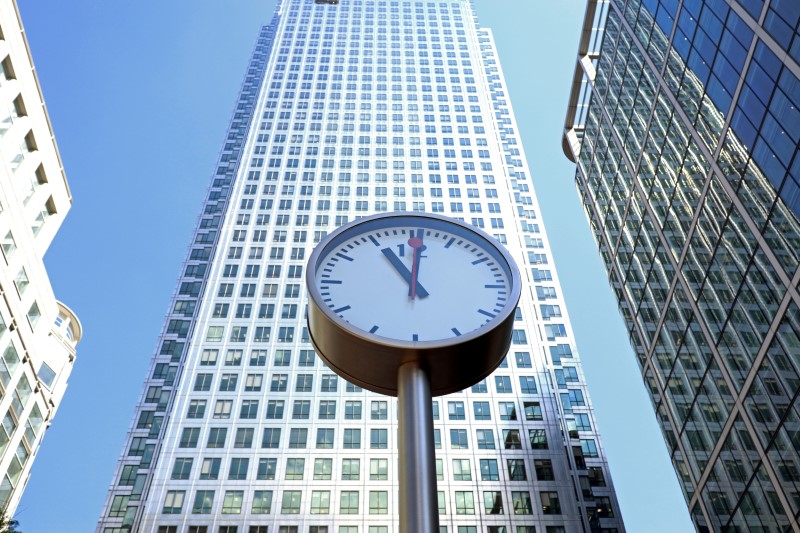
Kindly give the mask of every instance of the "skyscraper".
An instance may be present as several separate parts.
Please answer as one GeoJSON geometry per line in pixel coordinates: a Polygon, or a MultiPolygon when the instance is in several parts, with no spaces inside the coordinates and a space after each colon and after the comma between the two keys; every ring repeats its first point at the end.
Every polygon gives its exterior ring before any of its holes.
{"type": "Polygon", "coordinates": [[[797,397],[800,390],[800,320],[798,291],[800,243],[800,158],[799,3],[785,0],[737,0],[681,2],[669,0],[589,1],[564,140],[565,154],[578,164],[576,182],[635,350],[694,522],[699,531],[797,531],[800,506],[800,440],[797,397]]]}
{"type": "Polygon", "coordinates": [[[260,34],[183,271],[98,527],[98,532],[219,533],[387,533],[397,529],[396,403],[393,399],[368,393],[340,379],[316,359],[306,331],[303,269],[313,247],[330,230],[358,216],[387,211],[426,211],[458,217],[486,230],[507,246],[523,269],[526,283],[509,356],[495,374],[468,390],[433,400],[438,486],[442,529],[455,533],[622,531],[622,523],[549,249],[490,31],[477,25],[471,2],[406,0],[340,1],[286,0],[260,34]]]}
{"type": "Polygon", "coordinates": [[[71,310],[56,299],[42,259],[71,206],[71,196],[15,2],[3,0],[0,4],[0,248],[2,255],[0,266],[0,414],[0,511],[13,515],[28,479],[34,458],[64,394],[81,334],[80,323],[71,310]]]}

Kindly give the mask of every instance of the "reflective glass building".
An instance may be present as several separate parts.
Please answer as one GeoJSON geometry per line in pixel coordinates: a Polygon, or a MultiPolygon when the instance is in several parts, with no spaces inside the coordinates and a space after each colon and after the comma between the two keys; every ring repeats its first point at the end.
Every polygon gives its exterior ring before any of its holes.
{"type": "Polygon", "coordinates": [[[285,0],[259,36],[197,226],[97,529],[98,533],[385,533],[398,530],[396,402],[342,381],[317,358],[308,339],[303,271],[312,249],[330,230],[361,215],[391,211],[425,211],[458,217],[490,233],[508,248],[524,271],[526,290],[517,313],[511,351],[496,373],[469,390],[433,400],[441,532],[458,533],[523,533],[622,532],[622,523],[544,229],[490,31],[479,26],[467,0],[285,0]]]}
{"type": "Polygon", "coordinates": [[[800,38],[798,32],[800,5],[796,0],[616,0],[589,1],[564,136],[564,153],[577,164],[576,183],[606,267],[695,525],[699,531],[797,531],[800,508],[800,340],[799,294],[800,217],[800,82],[800,38]]]}

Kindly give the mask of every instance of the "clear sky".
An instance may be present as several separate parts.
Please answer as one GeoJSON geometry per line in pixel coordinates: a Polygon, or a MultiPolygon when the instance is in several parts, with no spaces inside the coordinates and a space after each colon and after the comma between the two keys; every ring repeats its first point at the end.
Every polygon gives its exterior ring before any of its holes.
{"type": "MultiPolygon", "coordinates": [[[[45,260],[58,298],[75,311],[83,323],[84,335],[66,396],[45,438],[17,515],[25,533],[86,533],[94,530],[187,248],[259,26],[271,17],[275,0],[145,0],[117,2],[93,0],[17,0],[75,203],[45,260]]],[[[574,186],[574,166],[562,155],[561,137],[585,2],[577,0],[474,0],[482,26],[492,27],[557,265],[626,526],[630,532],[671,533],[693,530],[686,506],[574,186]]]]}

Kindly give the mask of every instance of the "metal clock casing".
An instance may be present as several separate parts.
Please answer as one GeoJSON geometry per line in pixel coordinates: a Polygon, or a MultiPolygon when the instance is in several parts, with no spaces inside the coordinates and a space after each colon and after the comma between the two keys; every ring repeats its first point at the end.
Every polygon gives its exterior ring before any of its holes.
{"type": "Polygon", "coordinates": [[[306,276],[309,293],[308,325],[312,343],[320,356],[330,368],[345,379],[374,392],[397,396],[397,371],[403,363],[416,361],[428,370],[432,395],[442,395],[461,390],[485,378],[500,364],[510,345],[514,314],[521,288],[519,271],[509,253],[489,235],[457,220],[434,214],[400,212],[365,217],[338,228],[319,243],[309,259],[306,276]],[[359,301],[359,316],[350,304],[359,301]],[[346,273],[343,279],[337,279],[337,273],[346,273]],[[420,336],[412,333],[420,328],[420,336]]]}

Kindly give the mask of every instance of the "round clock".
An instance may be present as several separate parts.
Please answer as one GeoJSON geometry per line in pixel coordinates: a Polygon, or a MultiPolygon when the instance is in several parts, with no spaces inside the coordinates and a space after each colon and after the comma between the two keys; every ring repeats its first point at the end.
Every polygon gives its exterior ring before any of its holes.
{"type": "Polygon", "coordinates": [[[488,235],[461,222],[437,215],[412,213],[395,213],[366,217],[341,227],[326,237],[315,249],[309,260],[306,277],[310,297],[308,321],[311,340],[321,358],[342,377],[369,390],[391,395],[397,395],[398,368],[404,363],[416,361],[429,373],[432,395],[440,395],[461,390],[483,379],[498,366],[509,348],[515,308],[520,296],[520,276],[515,264],[507,251],[488,235]]]}

